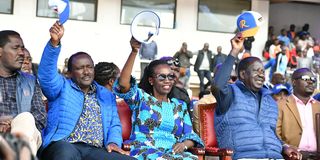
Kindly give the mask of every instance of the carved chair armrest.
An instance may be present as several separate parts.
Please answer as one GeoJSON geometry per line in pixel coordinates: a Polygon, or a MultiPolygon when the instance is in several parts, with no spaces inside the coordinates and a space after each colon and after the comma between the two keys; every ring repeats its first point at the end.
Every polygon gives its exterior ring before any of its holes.
{"type": "Polygon", "coordinates": [[[203,148],[196,147],[192,147],[188,149],[188,151],[195,155],[205,155],[205,149],[203,148]]]}

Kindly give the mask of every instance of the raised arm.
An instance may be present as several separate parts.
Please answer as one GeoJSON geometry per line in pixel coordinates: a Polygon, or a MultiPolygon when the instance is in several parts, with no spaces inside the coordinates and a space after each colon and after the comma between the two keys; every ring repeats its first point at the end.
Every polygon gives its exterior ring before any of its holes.
{"type": "Polygon", "coordinates": [[[136,56],[138,52],[141,45],[141,43],[136,40],[132,37],[130,41],[130,43],[132,50],[121,72],[119,80],[120,90],[123,93],[125,93],[129,91],[131,86],[130,87],[130,82],[132,70],[136,56]]]}
{"type": "Polygon", "coordinates": [[[39,81],[43,92],[48,99],[53,99],[58,95],[59,95],[61,89],[63,85],[63,76],[58,73],[57,63],[61,47],[60,43],[60,39],[61,39],[64,33],[64,29],[62,25],[60,25],[58,21],[50,28],[50,34],[51,38],[49,42],[47,44],[43,52],[39,66],[38,75],[39,81]]]}
{"type": "Polygon", "coordinates": [[[239,53],[243,46],[244,39],[241,36],[241,34],[237,34],[232,40],[231,38],[231,45],[232,49],[231,49],[230,53],[225,61],[217,72],[214,79],[213,84],[212,84],[215,89],[213,93],[215,97],[217,100],[218,105],[217,106],[217,113],[221,114],[225,113],[228,109],[230,105],[231,100],[233,96],[231,87],[228,84],[228,80],[230,79],[230,75],[233,68],[234,63],[239,53]]]}

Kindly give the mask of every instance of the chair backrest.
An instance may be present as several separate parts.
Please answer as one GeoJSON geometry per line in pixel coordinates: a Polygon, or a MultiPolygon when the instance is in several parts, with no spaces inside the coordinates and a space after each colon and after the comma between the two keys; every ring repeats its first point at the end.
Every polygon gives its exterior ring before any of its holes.
{"type": "Polygon", "coordinates": [[[126,102],[122,99],[117,99],[117,107],[119,116],[122,126],[122,135],[123,141],[128,140],[130,138],[132,123],[131,119],[132,113],[129,107],[126,102]]]}
{"type": "Polygon", "coordinates": [[[315,115],[316,117],[315,116],[316,128],[316,134],[317,148],[317,152],[320,153],[320,113],[316,113],[315,115]]]}
{"type": "Polygon", "coordinates": [[[214,127],[214,113],[215,111],[216,103],[213,103],[209,104],[200,104],[198,105],[199,115],[200,134],[201,139],[204,141],[205,147],[218,147],[218,144],[216,139],[216,135],[214,127]]]}

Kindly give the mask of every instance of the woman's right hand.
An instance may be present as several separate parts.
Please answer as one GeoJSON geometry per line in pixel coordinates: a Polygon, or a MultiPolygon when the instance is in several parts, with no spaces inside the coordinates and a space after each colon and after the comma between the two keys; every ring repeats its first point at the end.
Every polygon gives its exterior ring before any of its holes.
{"type": "Polygon", "coordinates": [[[141,45],[142,44],[138,41],[132,36],[130,41],[131,49],[132,47],[132,52],[137,53],[141,45]]]}

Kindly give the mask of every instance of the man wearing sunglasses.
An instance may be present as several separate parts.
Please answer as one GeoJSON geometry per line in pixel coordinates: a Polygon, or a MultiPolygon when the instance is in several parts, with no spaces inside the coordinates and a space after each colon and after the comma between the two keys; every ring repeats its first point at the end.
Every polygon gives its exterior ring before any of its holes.
{"type": "Polygon", "coordinates": [[[277,133],[280,139],[282,139],[286,144],[291,145],[298,148],[303,155],[303,159],[312,158],[317,150],[317,146],[316,141],[316,137],[320,136],[316,136],[315,128],[315,114],[320,112],[320,102],[316,101],[312,96],[314,92],[316,84],[316,79],[313,74],[309,68],[301,68],[296,70],[295,70],[292,76],[293,93],[285,99],[279,100],[278,104],[279,110],[279,116],[277,124],[277,133]]]}

